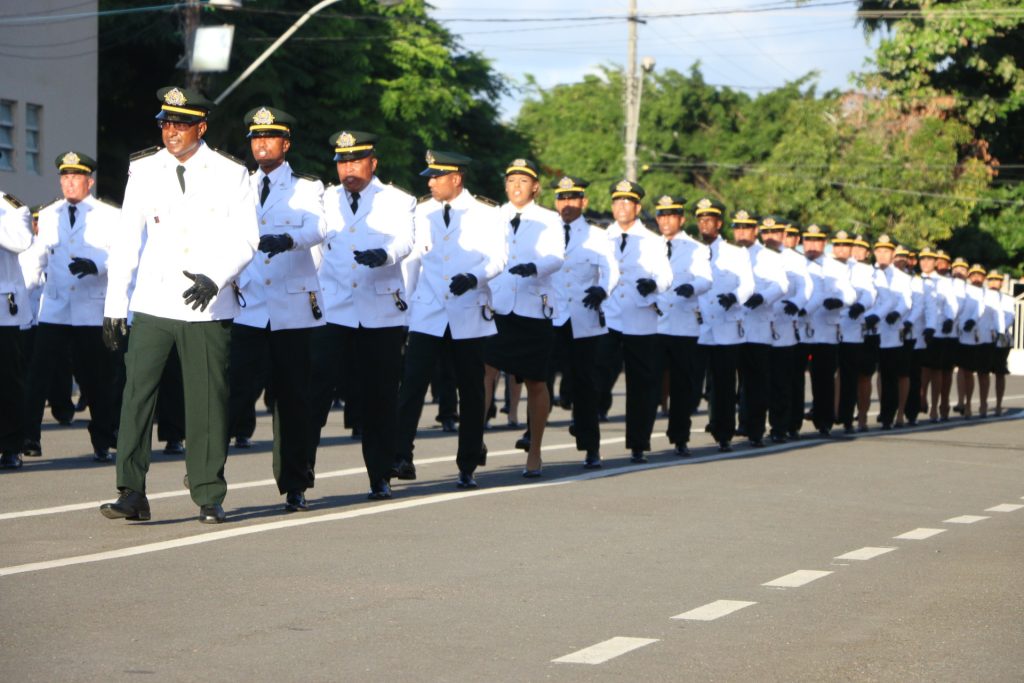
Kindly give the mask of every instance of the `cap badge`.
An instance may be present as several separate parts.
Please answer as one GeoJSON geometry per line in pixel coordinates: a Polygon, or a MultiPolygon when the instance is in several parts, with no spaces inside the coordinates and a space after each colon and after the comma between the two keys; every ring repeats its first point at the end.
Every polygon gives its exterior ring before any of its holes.
{"type": "Polygon", "coordinates": [[[75,152],[71,151],[62,156],[62,164],[67,165],[76,165],[80,164],[81,159],[75,152]]]}
{"type": "Polygon", "coordinates": [[[180,89],[176,88],[173,88],[164,94],[164,103],[174,106],[181,106],[187,103],[187,99],[180,89]]]}
{"type": "Polygon", "coordinates": [[[521,167],[525,167],[527,164],[526,160],[521,158],[516,158],[518,159],[513,160],[511,166],[521,167]]]}
{"type": "Polygon", "coordinates": [[[822,234],[822,229],[816,225],[812,225],[807,228],[807,232],[810,234],[822,234]]]}
{"type": "Polygon", "coordinates": [[[890,243],[891,241],[889,236],[885,234],[884,234],[879,237],[878,242],[881,243],[890,243]]]}
{"type": "Polygon", "coordinates": [[[253,116],[252,121],[254,124],[261,125],[269,125],[274,123],[275,118],[272,112],[264,107],[256,111],[253,116]]]}
{"type": "Polygon", "coordinates": [[[559,180],[558,184],[558,188],[565,190],[572,189],[575,185],[574,181],[570,177],[566,176],[559,180]]]}
{"type": "MultiPolygon", "coordinates": [[[[774,218],[768,217],[763,220],[762,225],[764,227],[770,228],[776,226],[776,222],[774,218]]],[[[740,213],[745,213],[744,211],[740,213]]]]}
{"type": "Polygon", "coordinates": [[[425,156],[425,160],[428,165],[432,165],[435,164],[436,159],[432,151],[428,150],[425,156]]]}
{"type": "Polygon", "coordinates": [[[627,180],[622,180],[617,184],[615,188],[616,192],[631,192],[633,188],[632,183],[627,180]]]}
{"type": "MultiPolygon", "coordinates": [[[[347,132],[342,132],[337,139],[336,143],[338,147],[342,147],[342,148],[354,146],[355,140],[354,136],[347,132]]],[[[428,163],[431,163],[429,159],[428,158],[428,163]]]]}
{"type": "Polygon", "coordinates": [[[745,221],[750,219],[748,212],[744,210],[740,210],[735,215],[734,219],[738,221],[745,221]]]}
{"type": "Polygon", "coordinates": [[[659,198],[657,202],[658,206],[665,206],[673,204],[672,198],[668,195],[664,195],[659,198]]]}
{"type": "Polygon", "coordinates": [[[708,198],[702,198],[697,204],[697,208],[702,209],[708,209],[712,207],[712,201],[708,198]]]}

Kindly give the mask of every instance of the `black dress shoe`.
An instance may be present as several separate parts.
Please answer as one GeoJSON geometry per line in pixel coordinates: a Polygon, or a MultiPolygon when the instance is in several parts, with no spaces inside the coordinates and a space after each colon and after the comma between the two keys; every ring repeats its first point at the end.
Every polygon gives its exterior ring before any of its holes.
{"type": "Polygon", "coordinates": [[[818,433],[820,437],[825,438],[830,438],[831,434],[830,429],[824,428],[818,430],[818,433]]]}
{"type": "Polygon", "coordinates": [[[462,471],[461,470],[458,476],[457,487],[461,489],[476,489],[478,485],[471,473],[462,471]]]}
{"type": "Polygon", "coordinates": [[[21,450],[21,455],[28,457],[42,457],[42,452],[40,442],[32,440],[26,440],[21,450]]]}
{"type": "Polygon", "coordinates": [[[679,457],[686,458],[692,457],[692,452],[688,448],[687,444],[677,444],[674,450],[674,454],[679,457]]]}
{"type": "Polygon", "coordinates": [[[410,461],[406,460],[402,460],[395,464],[394,472],[395,470],[394,478],[402,480],[414,480],[417,478],[415,465],[410,461]]]}
{"type": "Polygon", "coordinates": [[[225,512],[220,504],[201,505],[198,519],[201,523],[208,524],[218,524],[223,523],[226,519],[225,512]]]}
{"type": "Polygon", "coordinates": [[[894,428],[893,427],[891,423],[883,423],[881,427],[882,432],[883,431],[890,431],[894,428]]]}
{"type": "Polygon", "coordinates": [[[98,449],[94,451],[93,461],[101,463],[104,463],[113,461],[113,457],[109,450],[105,449],[98,449]]]}
{"type": "Polygon", "coordinates": [[[163,452],[166,455],[183,455],[185,451],[182,441],[178,440],[168,440],[165,445],[163,452]]]}
{"type": "Polygon", "coordinates": [[[286,494],[285,511],[292,512],[303,511],[308,510],[308,505],[303,491],[291,491],[286,494]]]}
{"type": "Polygon", "coordinates": [[[240,436],[235,438],[234,447],[242,449],[248,449],[253,447],[253,442],[249,438],[240,436]]]}
{"type": "Polygon", "coordinates": [[[457,424],[453,418],[445,418],[441,420],[441,428],[443,432],[456,433],[458,430],[457,424]]]}
{"type": "Polygon", "coordinates": [[[787,438],[783,435],[777,434],[771,434],[770,437],[771,442],[775,444],[783,444],[787,442],[787,438]]]}
{"type": "Polygon", "coordinates": [[[602,467],[602,461],[598,450],[595,449],[587,452],[583,466],[586,469],[598,469],[602,467]]]}
{"type": "Polygon", "coordinates": [[[350,438],[353,440],[361,440],[363,433],[361,427],[352,427],[350,438]]]}
{"type": "Polygon", "coordinates": [[[854,434],[855,430],[852,424],[849,424],[844,426],[844,428],[843,433],[848,435],[850,434],[854,434]]]}
{"type": "Polygon", "coordinates": [[[145,494],[128,489],[123,489],[120,493],[118,499],[111,503],[105,503],[100,506],[100,513],[109,519],[126,519],[132,521],[148,521],[151,517],[149,503],[145,494]]]}
{"type": "Polygon", "coordinates": [[[598,419],[600,424],[601,423],[606,423],[610,421],[608,416],[607,413],[599,413],[598,419]]]}
{"type": "Polygon", "coordinates": [[[538,468],[533,470],[529,469],[524,469],[521,475],[525,478],[540,478],[542,475],[542,468],[538,468]]]}
{"type": "Polygon", "coordinates": [[[787,433],[787,440],[794,441],[800,440],[801,437],[799,432],[795,431],[791,431],[787,433]]]}
{"type": "Polygon", "coordinates": [[[529,431],[528,430],[518,439],[517,439],[514,445],[515,448],[528,452],[531,444],[529,431]]]}
{"type": "Polygon", "coordinates": [[[392,498],[392,491],[387,479],[381,479],[371,484],[371,489],[368,495],[368,500],[384,500],[392,498]]]}
{"type": "Polygon", "coordinates": [[[732,447],[730,441],[724,440],[719,442],[719,452],[725,453],[728,452],[732,452],[732,447]]]}
{"type": "Polygon", "coordinates": [[[755,448],[763,448],[767,446],[762,438],[751,438],[750,441],[750,445],[755,448]]]}
{"type": "Polygon", "coordinates": [[[22,467],[23,463],[21,454],[13,451],[3,452],[0,456],[0,469],[18,469],[22,467]]]}
{"type": "Polygon", "coordinates": [[[644,451],[639,449],[634,449],[630,459],[630,463],[635,464],[643,464],[648,462],[648,459],[644,455],[644,451]]]}
{"type": "Polygon", "coordinates": [[[568,432],[571,436],[575,437],[576,435],[576,431],[574,422],[570,422],[568,426],[568,432]]]}
{"type": "Polygon", "coordinates": [[[486,444],[482,444],[480,455],[478,459],[478,466],[486,466],[486,463],[488,451],[486,444]]]}

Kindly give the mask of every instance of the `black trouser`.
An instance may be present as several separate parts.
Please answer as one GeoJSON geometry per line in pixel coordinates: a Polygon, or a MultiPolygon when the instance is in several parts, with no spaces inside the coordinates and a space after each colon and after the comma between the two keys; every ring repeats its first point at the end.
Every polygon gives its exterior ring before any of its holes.
{"type": "MultiPolygon", "coordinates": [[[[549,363],[548,384],[552,397],[556,394],[555,387],[556,381],[560,373],[557,392],[559,404],[564,407],[572,404],[573,398],[573,387],[570,366],[572,362],[572,356],[573,348],[571,335],[556,334],[551,351],[551,358],[549,363]]],[[[571,319],[567,321],[561,329],[571,326],[571,319]]],[[[597,390],[595,385],[595,400],[597,390]]]]}
{"type": "Polygon", "coordinates": [[[577,449],[581,451],[596,451],[600,448],[599,407],[599,387],[601,383],[597,360],[604,335],[573,339],[571,320],[560,327],[555,327],[556,343],[564,345],[567,352],[563,378],[574,387],[576,392],[572,405],[572,415],[577,449]]]}
{"type": "Polygon", "coordinates": [[[657,415],[657,406],[661,387],[658,356],[658,339],[656,334],[646,335],[632,335],[610,330],[609,334],[616,343],[621,345],[626,381],[626,449],[633,451],[651,451],[651,436],[657,415]]]}
{"type": "Polygon", "coordinates": [[[710,385],[709,420],[712,436],[718,443],[729,442],[735,434],[736,423],[737,374],[738,354],[743,345],[710,345],[704,346],[708,355],[708,364],[710,385]]]}
{"type": "Polygon", "coordinates": [[[767,344],[753,343],[743,343],[740,348],[737,360],[739,376],[742,383],[742,391],[741,395],[743,422],[747,436],[753,441],[761,440],[765,432],[771,382],[771,346],[767,344]]]}
{"type": "Polygon", "coordinates": [[[810,368],[812,391],[812,410],[814,427],[821,432],[830,432],[834,424],[835,408],[835,377],[838,361],[838,344],[826,344],[821,343],[808,345],[812,356],[810,368]]]}
{"type": "Polygon", "coordinates": [[[435,420],[441,422],[446,419],[458,420],[458,411],[455,372],[449,354],[440,354],[436,365],[436,369],[431,383],[433,396],[438,406],[438,413],[435,420]]]}
{"type": "Polygon", "coordinates": [[[162,372],[158,393],[156,413],[157,417],[157,439],[164,442],[175,441],[182,441],[185,437],[186,428],[185,423],[184,393],[181,364],[176,349],[172,349],[162,372]]]}
{"type": "Polygon", "coordinates": [[[313,486],[316,444],[310,429],[310,396],[307,390],[310,382],[311,328],[276,330],[234,324],[231,333],[229,422],[232,430],[252,411],[264,385],[260,370],[268,363],[276,398],[273,410],[273,471],[280,493],[304,491],[313,486]]]}
{"type": "Polygon", "coordinates": [[[700,402],[704,378],[707,366],[707,347],[698,345],[696,337],[673,336],[658,334],[660,349],[659,357],[666,363],[669,374],[669,416],[667,432],[669,442],[677,446],[686,446],[689,440],[692,424],[692,416],[700,402]]]}
{"type": "Polygon", "coordinates": [[[860,361],[863,354],[862,343],[850,343],[844,342],[839,344],[838,353],[839,387],[839,397],[837,421],[848,428],[852,426],[856,412],[858,400],[858,389],[860,374],[860,361]]]}
{"type": "MultiPolygon", "coordinates": [[[[71,400],[72,384],[72,374],[70,353],[59,359],[53,359],[55,367],[52,374],[51,384],[46,399],[50,407],[50,415],[59,422],[69,422],[73,420],[75,415],[75,403],[71,400]]],[[[32,357],[36,328],[33,326],[20,331],[19,341],[25,372],[32,357]]],[[[119,403],[113,407],[115,416],[119,408],[119,403]]],[[[21,380],[24,384],[24,375],[21,380]]]]}
{"type": "Polygon", "coordinates": [[[607,416],[612,406],[614,386],[623,367],[623,355],[621,341],[611,334],[600,335],[597,365],[599,380],[598,411],[600,415],[607,416]]]}
{"type": "Polygon", "coordinates": [[[114,388],[113,357],[103,344],[101,327],[41,323],[37,326],[32,357],[29,367],[24,415],[24,433],[25,439],[40,442],[41,424],[47,395],[50,391],[52,376],[55,367],[53,359],[70,353],[75,375],[88,399],[90,418],[88,429],[94,451],[107,450],[116,444],[115,430],[117,421],[113,411],[112,393],[114,388]]]}
{"type": "Polygon", "coordinates": [[[790,433],[798,434],[802,428],[802,424],[805,418],[805,403],[807,374],[809,363],[808,356],[814,350],[814,345],[800,342],[796,347],[796,355],[793,375],[790,379],[790,433]]]}
{"type": "MultiPolygon", "coordinates": [[[[804,371],[802,350],[799,344],[783,347],[772,347],[769,353],[770,362],[769,383],[769,418],[772,436],[785,437],[790,431],[799,431],[799,421],[794,428],[794,410],[799,414],[796,419],[802,421],[803,407],[803,394],[799,396],[798,406],[794,408],[793,394],[795,390],[794,378],[798,376],[802,378],[804,371]]],[[[800,385],[801,392],[803,386],[801,378],[800,385]]]]}
{"type": "Polygon", "coordinates": [[[905,356],[909,369],[909,391],[904,409],[905,416],[909,423],[916,423],[921,410],[921,375],[922,361],[925,354],[925,349],[915,350],[916,340],[906,340],[904,344],[905,356]]]}
{"type": "Polygon", "coordinates": [[[881,348],[879,354],[880,393],[880,410],[879,417],[883,426],[891,426],[899,408],[899,378],[908,376],[908,370],[905,351],[902,345],[894,348],[881,348]]]}
{"type": "Polygon", "coordinates": [[[412,461],[416,432],[422,412],[427,389],[439,356],[446,353],[450,356],[455,372],[459,401],[460,422],[458,436],[457,466],[461,472],[472,474],[479,461],[483,445],[484,407],[484,337],[456,340],[452,338],[450,328],[446,327],[443,338],[416,332],[410,333],[405,356],[405,366],[398,398],[397,459],[412,461]]]}
{"type": "Polygon", "coordinates": [[[0,326],[0,384],[3,388],[0,392],[0,452],[20,452],[24,440],[23,421],[25,386],[25,369],[19,328],[15,326],[0,326]]]}

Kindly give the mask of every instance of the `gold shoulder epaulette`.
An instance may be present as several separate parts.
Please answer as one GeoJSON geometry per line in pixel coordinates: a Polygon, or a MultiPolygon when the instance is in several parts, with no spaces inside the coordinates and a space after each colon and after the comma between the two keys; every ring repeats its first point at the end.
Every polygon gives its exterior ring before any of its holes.
{"type": "Polygon", "coordinates": [[[132,162],[153,155],[163,148],[159,146],[154,146],[134,152],[129,157],[129,161],[132,162]]]}
{"type": "Polygon", "coordinates": [[[111,200],[105,198],[97,197],[96,199],[101,202],[107,205],[117,209],[121,209],[122,208],[120,204],[111,200]]]}
{"type": "Polygon", "coordinates": [[[431,199],[433,195],[429,193],[422,196],[417,199],[417,204],[421,204],[431,199]]]}
{"type": "Polygon", "coordinates": [[[210,148],[214,151],[220,155],[240,165],[244,166],[244,164],[241,160],[229,153],[219,149],[215,148],[210,148]]]}
{"type": "Polygon", "coordinates": [[[320,178],[312,174],[296,172],[293,168],[292,172],[292,176],[298,178],[313,182],[319,182],[322,180],[320,178]]]}
{"type": "Polygon", "coordinates": [[[3,196],[4,200],[13,207],[17,209],[23,207],[24,205],[21,201],[12,195],[4,193],[3,196]]]}
{"type": "Polygon", "coordinates": [[[497,207],[501,206],[498,203],[491,199],[481,195],[474,195],[474,198],[486,205],[492,207],[497,207]]]}

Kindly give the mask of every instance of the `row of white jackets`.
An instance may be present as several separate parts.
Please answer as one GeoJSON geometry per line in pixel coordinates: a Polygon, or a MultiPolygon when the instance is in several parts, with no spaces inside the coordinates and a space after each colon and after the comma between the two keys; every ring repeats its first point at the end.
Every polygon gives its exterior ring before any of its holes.
{"type": "Polygon", "coordinates": [[[29,209],[7,194],[1,194],[0,199],[0,327],[22,327],[32,320],[31,304],[19,257],[24,252],[30,248],[32,241],[31,215],[29,209]]]}

